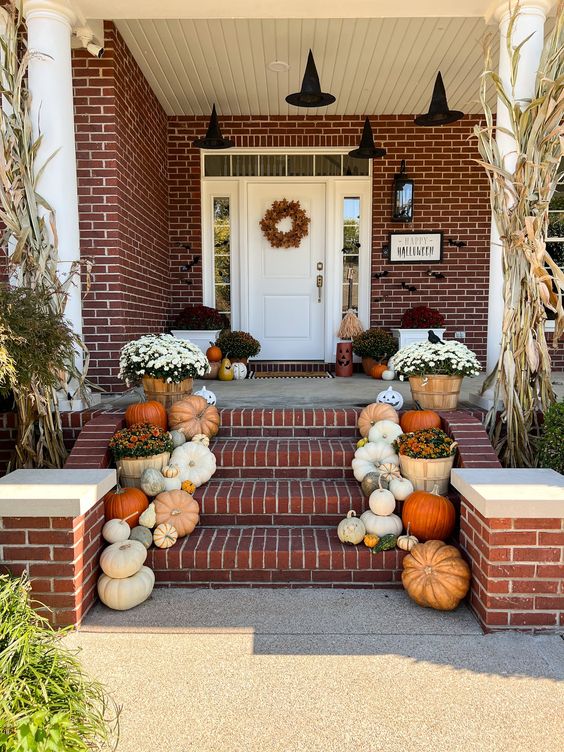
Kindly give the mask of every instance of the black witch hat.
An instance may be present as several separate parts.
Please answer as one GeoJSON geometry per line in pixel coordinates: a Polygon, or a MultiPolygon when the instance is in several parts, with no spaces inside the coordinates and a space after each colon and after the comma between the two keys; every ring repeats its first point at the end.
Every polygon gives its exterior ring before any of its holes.
{"type": "Polygon", "coordinates": [[[386,156],[386,149],[382,148],[377,148],[375,145],[372,129],[369,118],[366,117],[359,146],[357,149],[350,151],[348,155],[353,158],[366,159],[371,159],[386,156]]]}
{"type": "Polygon", "coordinates": [[[235,146],[233,141],[222,137],[218,121],[215,104],[212,106],[212,111],[206,135],[205,138],[197,139],[192,143],[195,147],[207,149],[225,149],[235,146]]]}
{"type": "Polygon", "coordinates": [[[319,78],[311,49],[310,50],[300,92],[293,93],[286,97],[286,101],[290,104],[299,107],[320,107],[329,105],[335,102],[335,96],[321,91],[319,78]]]}
{"type": "Polygon", "coordinates": [[[448,106],[445,89],[442,78],[441,73],[438,72],[434,87],[431,103],[427,114],[417,116],[414,121],[416,125],[425,126],[439,126],[455,122],[463,117],[464,113],[460,111],[450,110],[448,106]]]}

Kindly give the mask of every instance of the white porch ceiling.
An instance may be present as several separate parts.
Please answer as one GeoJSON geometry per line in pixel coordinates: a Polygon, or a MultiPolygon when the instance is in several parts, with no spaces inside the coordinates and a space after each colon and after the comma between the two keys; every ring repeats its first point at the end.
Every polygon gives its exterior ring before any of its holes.
{"type": "Polygon", "coordinates": [[[279,115],[294,114],[299,111],[285,102],[286,94],[300,89],[308,48],[312,47],[323,89],[337,96],[336,105],[318,110],[318,114],[417,114],[427,111],[436,74],[441,69],[446,88],[450,107],[469,113],[479,113],[479,78],[483,67],[482,42],[486,29],[484,17],[275,19],[158,19],[116,20],[116,25],[167,113],[171,115],[208,115],[214,101],[220,115],[279,115]],[[282,60],[290,65],[289,71],[281,74],[270,71],[266,66],[273,60],[282,60]]]}

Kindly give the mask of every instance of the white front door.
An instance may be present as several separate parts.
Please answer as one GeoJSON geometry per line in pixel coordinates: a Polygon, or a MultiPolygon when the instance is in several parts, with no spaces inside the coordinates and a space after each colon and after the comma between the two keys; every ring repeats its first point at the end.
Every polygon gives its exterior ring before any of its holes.
{"type": "MultiPolygon", "coordinates": [[[[320,360],[324,358],[325,289],[316,287],[318,274],[325,280],[325,232],[326,228],[325,207],[325,183],[248,183],[248,249],[249,271],[249,330],[261,343],[260,360],[320,360]],[[273,248],[263,234],[259,222],[273,202],[284,198],[299,201],[310,220],[308,233],[297,248],[273,248]]],[[[290,220],[283,220],[277,227],[286,232],[291,226],[290,220]]]]}

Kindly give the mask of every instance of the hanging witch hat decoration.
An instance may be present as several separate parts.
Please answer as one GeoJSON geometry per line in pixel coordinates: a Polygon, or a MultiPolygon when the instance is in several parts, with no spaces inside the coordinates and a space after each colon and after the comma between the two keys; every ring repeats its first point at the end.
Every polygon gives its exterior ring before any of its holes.
{"type": "Polygon", "coordinates": [[[386,154],[386,149],[376,147],[375,144],[372,129],[369,118],[366,117],[359,146],[357,149],[350,151],[348,155],[353,158],[364,159],[371,159],[379,157],[384,157],[386,154]]]}
{"type": "Polygon", "coordinates": [[[193,143],[194,146],[198,148],[209,149],[225,149],[235,146],[233,141],[222,137],[218,121],[215,104],[213,104],[212,111],[206,135],[204,138],[196,139],[193,143]]]}
{"type": "Polygon", "coordinates": [[[292,93],[286,97],[286,101],[290,104],[299,107],[309,108],[310,107],[320,107],[329,105],[335,102],[335,96],[321,91],[320,81],[311,49],[310,49],[300,92],[292,93]]]}
{"type": "Polygon", "coordinates": [[[431,103],[427,114],[417,116],[414,121],[416,125],[423,126],[440,126],[455,122],[464,116],[463,112],[449,109],[445,89],[442,78],[441,73],[438,71],[434,87],[431,103]]]}

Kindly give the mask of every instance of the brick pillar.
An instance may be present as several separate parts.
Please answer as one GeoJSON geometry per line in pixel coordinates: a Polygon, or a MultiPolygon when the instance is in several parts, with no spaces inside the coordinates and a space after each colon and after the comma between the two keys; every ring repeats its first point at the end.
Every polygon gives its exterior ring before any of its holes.
{"type": "Polygon", "coordinates": [[[552,470],[494,469],[455,469],[450,480],[461,494],[460,545],[472,565],[470,604],[485,631],[505,629],[534,630],[557,630],[564,627],[564,477],[552,470]]]}

